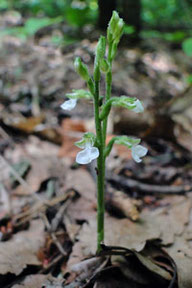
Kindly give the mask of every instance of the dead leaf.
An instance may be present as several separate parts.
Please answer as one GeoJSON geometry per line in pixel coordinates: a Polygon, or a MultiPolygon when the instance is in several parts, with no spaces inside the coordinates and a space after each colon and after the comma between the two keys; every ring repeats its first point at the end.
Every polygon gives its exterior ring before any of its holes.
{"type": "Polygon", "coordinates": [[[29,230],[20,232],[14,235],[12,239],[6,242],[0,242],[0,256],[1,254],[0,263],[0,274],[3,275],[10,273],[18,275],[29,265],[33,265],[37,266],[41,264],[37,257],[38,250],[44,245],[45,238],[44,240],[44,225],[41,220],[33,220],[30,225],[29,230]]]}
{"type": "Polygon", "coordinates": [[[44,119],[44,116],[39,116],[37,117],[23,118],[19,120],[18,118],[18,121],[16,123],[12,123],[11,126],[20,130],[24,132],[29,134],[34,132],[36,126],[40,124],[41,124],[44,119]]]}
{"type": "MultiPolygon", "coordinates": [[[[184,196],[174,196],[170,199],[171,203],[170,206],[162,208],[157,208],[152,210],[146,209],[140,214],[140,221],[134,223],[128,219],[118,219],[111,217],[106,214],[105,219],[105,245],[115,246],[115,245],[124,247],[138,251],[141,251],[145,245],[147,240],[161,239],[163,244],[167,245],[173,243],[176,235],[180,235],[184,230],[185,225],[189,220],[189,215],[192,203],[191,204],[191,200],[184,196]]],[[[91,218],[88,223],[85,223],[78,237],[81,242],[84,255],[93,255],[96,250],[96,218],[91,218]]]]}
{"type": "Polygon", "coordinates": [[[86,132],[86,128],[85,123],[83,120],[77,119],[70,119],[66,118],[68,119],[64,119],[62,123],[62,128],[61,133],[63,136],[63,143],[61,149],[60,147],[59,156],[62,157],[70,157],[74,159],[75,159],[76,155],[79,151],[79,148],[76,147],[74,143],[81,138],[84,132],[86,132]]]}
{"type": "Polygon", "coordinates": [[[16,284],[11,287],[13,288],[42,288],[46,278],[48,277],[45,275],[40,275],[36,274],[38,275],[31,275],[26,277],[24,281],[20,284],[16,284]]]}

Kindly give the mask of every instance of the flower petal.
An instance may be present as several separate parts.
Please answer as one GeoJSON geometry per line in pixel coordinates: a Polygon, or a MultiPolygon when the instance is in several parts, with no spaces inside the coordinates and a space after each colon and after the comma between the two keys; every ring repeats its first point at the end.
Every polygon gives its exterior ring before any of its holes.
{"type": "Polygon", "coordinates": [[[76,105],[77,101],[77,99],[70,99],[64,102],[64,103],[60,105],[61,108],[65,110],[69,110],[69,111],[73,109],[76,105]]]}
{"type": "Polygon", "coordinates": [[[142,160],[140,158],[145,156],[147,154],[148,150],[147,148],[141,145],[136,145],[132,147],[131,151],[133,159],[138,163],[140,163],[142,160]]]}
{"type": "Polygon", "coordinates": [[[140,100],[137,99],[134,103],[135,106],[136,104],[136,107],[131,110],[137,113],[140,113],[144,111],[144,108],[140,100]]]}
{"type": "Polygon", "coordinates": [[[98,148],[94,147],[88,147],[78,153],[76,157],[76,162],[80,164],[87,164],[91,162],[93,160],[97,158],[98,158],[99,154],[99,152],[98,148]]]}

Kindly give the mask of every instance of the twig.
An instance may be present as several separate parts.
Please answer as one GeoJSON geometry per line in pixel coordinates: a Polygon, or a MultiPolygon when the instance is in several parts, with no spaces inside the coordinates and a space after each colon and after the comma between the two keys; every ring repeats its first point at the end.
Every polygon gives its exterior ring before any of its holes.
{"type": "Polygon", "coordinates": [[[43,201],[39,203],[40,202],[35,203],[28,211],[18,214],[15,218],[15,221],[20,219],[25,218],[23,222],[22,219],[19,223],[19,225],[24,222],[31,219],[33,215],[39,213],[39,212],[43,213],[47,208],[48,207],[54,206],[59,203],[63,201],[66,201],[66,199],[71,198],[73,198],[76,194],[75,195],[75,191],[72,190],[65,194],[51,200],[44,202],[43,201]]]}
{"type": "Polygon", "coordinates": [[[60,261],[61,261],[64,256],[65,255],[59,254],[58,256],[53,259],[53,261],[48,264],[45,268],[42,269],[37,273],[42,274],[48,271],[52,267],[60,261]]]}
{"type": "Polygon", "coordinates": [[[111,175],[111,176],[107,178],[108,182],[112,184],[113,185],[120,187],[127,190],[126,192],[135,192],[132,190],[136,190],[142,193],[147,194],[184,194],[188,192],[192,191],[192,186],[188,185],[177,186],[159,185],[155,185],[143,183],[140,182],[129,178],[129,179],[126,178],[122,176],[116,175],[111,175]]]}
{"type": "Polygon", "coordinates": [[[61,244],[58,240],[54,232],[51,232],[51,226],[45,214],[43,214],[41,215],[43,220],[44,220],[45,225],[52,238],[52,239],[60,252],[63,256],[67,256],[67,254],[65,250],[63,248],[61,244]]]}
{"type": "Polygon", "coordinates": [[[42,202],[42,199],[35,193],[34,192],[24,179],[20,176],[17,172],[1,154],[0,156],[0,162],[4,163],[7,167],[8,166],[11,172],[20,184],[28,191],[31,196],[37,200],[42,202]]]}
{"type": "Polygon", "coordinates": [[[58,227],[60,222],[63,217],[65,211],[72,199],[70,197],[59,209],[51,223],[51,231],[54,232],[56,231],[58,227]]]}

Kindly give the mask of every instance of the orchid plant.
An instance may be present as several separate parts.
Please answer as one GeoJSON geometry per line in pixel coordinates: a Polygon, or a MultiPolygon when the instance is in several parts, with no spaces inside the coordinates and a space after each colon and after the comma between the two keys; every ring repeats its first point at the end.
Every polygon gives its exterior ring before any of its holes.
{"type": "Polygon", "coordinates": [[[107,33],[107,37],[101,36],[97,44],[95,56],[93,76],[90,76],[87,67],[78,56],[75,60],[74,65],[77,72],[85,81],[87,84],[88,90],[74,90],[66,95],[69,99],[62,104],[61,108],[65,110],[70,110],[75,108],[78,100],[82,98],[91,99],[94,105],[94,111],[96,134],[89,132],[85,133],[82,139],[74,144],[82,150],[76,155],[76,162],[80,164],[88,164],[97,158],[97,251],[101,251],[101,245],[104,241],[104,211],[105,213],[104,198],[105,170],[105,162],[111,151],[114,143],[124,145],[131,150],[132,157],[138,163],[142,161],[142,157],[146,155],[148,149],[139,144],[141,140],[137,138],[126,136],[116,136],[111,139],[107,145],[106,141],[107,125],[108,117],[112,107],[124,107],[134,112],[139,113],[143,112],[144,109],[142,103],[136,98],[125,96],[115,97],[111,97],[112,75],[112,63],[116,54],[118,44],[123,33],[124,24],[123,20],[119,17],[118,13],[114,11],[108,26],[107,33]],[[105,81],[106,91],[105,96],[100,96],[100,85],[101,73],[105,73],[105,81]],[[106,50],[106,46],[108,46],[107,53],[106,50]]]}

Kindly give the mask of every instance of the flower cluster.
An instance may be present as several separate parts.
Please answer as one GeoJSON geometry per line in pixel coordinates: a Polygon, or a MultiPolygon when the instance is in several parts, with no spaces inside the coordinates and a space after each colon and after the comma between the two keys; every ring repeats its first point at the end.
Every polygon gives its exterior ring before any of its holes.
{"type": "MultiPolygon", "coordinates": [[[[83,139],[78,142],[75,143],[79,148],[84,149],[78,153],[76,157],[76,162],[80,164],[88,164],[92,162],[95,159],[99,157],[99,151],[97,147],[94,147],[95,137],[95,135],[91,133],[85,133],[83,137],[83,139]]],[[[138,163],[139,163],[143,160],[141,158],[145,156],[147,154],[148,150],[147,148],[141,145],[138,145],[138,143],[130,143],[130,140],[128,145],[125,144],[125,142],[119,141],[114,141],[118,144],[126,145],[127,146],[131,149],[131,153],[134,160],[138,163]]],[[[131,110],[137,113],[141,113],[144,109],[142,104],[140,100],[136,99],[135,99],[133,103],[129,103],[131,110]]],[[[60,107],[65,110],[71,110],[76,107],[77,99],[70,99],[66,101],[60,106],[60,107]]],[[[68,94],[68,97],[70,97],[70,94],[68,94]]],[[[125,136],[123,136],[119,138],[123,138],[125,136]]],[[[80,97],[78,98],[82,98],[84,97],[80,97]]],[[[121,96],[124,97],[126,96],[121,96]]]]}

